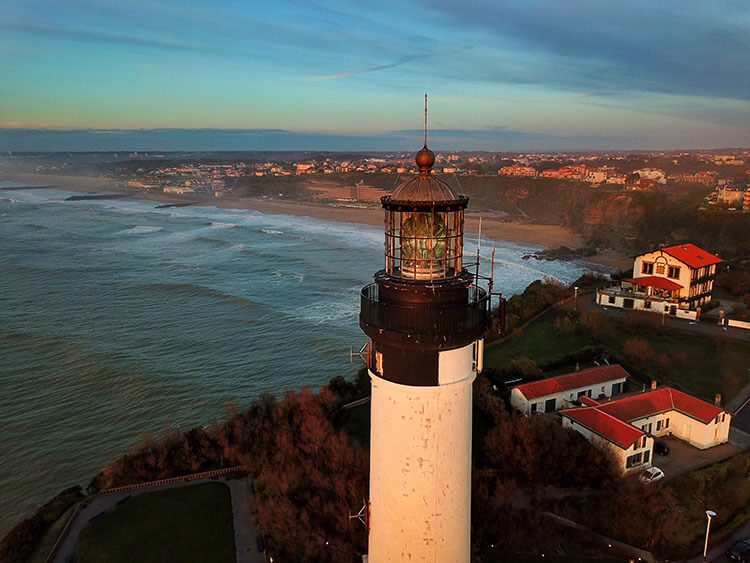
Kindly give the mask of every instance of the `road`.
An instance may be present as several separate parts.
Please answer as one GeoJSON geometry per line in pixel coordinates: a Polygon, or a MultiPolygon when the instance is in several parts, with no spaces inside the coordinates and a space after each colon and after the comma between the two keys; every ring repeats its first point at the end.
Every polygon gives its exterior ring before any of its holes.
{"type": "Polygon", "coordinates": [[[264,563],[263,553],[258,552],[256,545],[256,529],[248,500],[250,489],[246,478],[232,480],[227,482],[220,480],[208,478],[204,478],[161,485],[134,490],[100,494],[93,497],[87,505],[82,508],[52,563],[65,563],[73,560],[73,556],[80,534],[92,518],[102,513],[109,513],[116,509],[119,501],[146,493],[173,488],[211,482],[218,482],[227,485],[230,490],[231,498],[236,557],[237,563],[264,563]]]}

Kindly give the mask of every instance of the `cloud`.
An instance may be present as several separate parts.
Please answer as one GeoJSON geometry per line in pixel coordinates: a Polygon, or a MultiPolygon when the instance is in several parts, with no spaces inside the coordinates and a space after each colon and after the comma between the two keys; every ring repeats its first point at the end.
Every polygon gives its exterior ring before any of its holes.
{"type": "MultiPolygon", "coordinates": [[[[48,129],[0,129],[0,150],[41,152],[64,151],[289,151],[295,150],[360,152],[385,151],[409,151],[418,149],[422,142],[423,130],[399,130],[382,133],[355,135],[326,132],[298,132],[280,129],[139,129],[135,130],[101,129],[56,130],[48,129]]],[[[430,146],[435,150],[567,150],[614,147],[617,142],[631,142],[620,138],[584,137],[567,137],[535,132],[515,131],[500,126],[479,130],[457,129],[438,129],[430,132],[430,146]]]]}
{"type": "Polygon", "coordinates": [[[599,91],[582,92],[577,95],[578,98],[596,97],[607,96],[611,96],[617,94],[617,90],[597,90],[599,91]]]}
{"type": "Polygon", "coordinates": [[[424,55],[414,55],[406,56],[395,62],[387,64],[371,66],[363,69],[342,72],[334,74],[318,76],[295,78],[287,78],[287,80],[318,81],[326,81],[339,79],[360,74],[375,72],[400,66],[418,59],[434,56],[430,54],[424,55]]]}
{"type": "Polygon", "coordinates": [[[152,39],[130,35],[112,33],[90,30],[81,30],[41,25],[22,24],[2,23],[0,27],[8,30],[66,40],[102,42],[139,47],[148,47],[176,51],[184,51],[207,52],[216,50],[205,47],[173,41],[169,41],[157,39],[152,39]]]}
{"type": "Polygon", "coordinates": [[[593,2],[562,3],[556,0],[529,0],[525,2],[498,3],[492,0],[469,0],[460,7],[451,0],[422,0],[424,9],[433,13],[442,26],[462,29],[467,34],[484,36],[482,60],[464,69],[452,69],[492,81],[549,85],[576,91],[636,91],[729,97],[750,100],[750,73],[741,71],[750,67],[750,3],[719,0],[708,3],[667,0],[656,3],[645,0],[633,0],[627,3],[593,2]]]}

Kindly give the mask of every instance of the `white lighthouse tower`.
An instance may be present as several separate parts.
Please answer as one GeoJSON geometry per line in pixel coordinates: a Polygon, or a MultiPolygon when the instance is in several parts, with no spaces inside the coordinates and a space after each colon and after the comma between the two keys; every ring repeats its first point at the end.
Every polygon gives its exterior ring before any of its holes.
{"type": "Polygon", "coordinates": [[[385,211],[385,268],[374,275],[375,282],[362,289],[360,326],[372,340],[369,370],[372,384],[371,417],[369,524],[369,562],[468,562],[470,558],[472,383],[481,367],[483,344],[480,338],[488,324],[487,293],[476,285],[475,277],[462,267],[464,210],[469,199],[456,194],[446,183],[430,175],[435,156],[425,145],[415,157],[420,173],[380,200],[385,211]]]}

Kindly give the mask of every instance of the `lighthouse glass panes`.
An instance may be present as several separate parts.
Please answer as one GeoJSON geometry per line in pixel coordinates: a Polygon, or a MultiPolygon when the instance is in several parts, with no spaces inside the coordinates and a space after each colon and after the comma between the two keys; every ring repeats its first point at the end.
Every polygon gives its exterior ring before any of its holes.
{"type": "Polygon", "coordinates": [[[463,209],[450,210],[422,209],[417,208],[408,210],[386,210],[385,268],[388,275],[395,277],[422,281],[445,279],[459,274],[462,268],[463,226],[463,209]]]}

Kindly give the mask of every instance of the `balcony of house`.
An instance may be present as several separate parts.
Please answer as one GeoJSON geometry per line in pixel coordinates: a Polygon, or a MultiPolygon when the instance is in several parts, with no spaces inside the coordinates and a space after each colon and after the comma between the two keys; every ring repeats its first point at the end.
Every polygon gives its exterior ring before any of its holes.
{"type": "Polygon", "coordinates": [[[366,332],[371,329],[404,335],[408,338],[427,342],[431,341],[437,345],[447,344],[456,339],[470,341],[480,336],[487,327],[489,318],[487,293],[482,287],[470,286],[466,303],[435,306],[427,304],[402,304],[386,303],[379,300],[378,286],[375,282],[362,288],[361,297],[360,324],[366,332]]]}
{"type": "Polygon", "coordinates": [[[693,320],[698,318],[697,312],[690,309],[690,302],[686,299],[678,297],[675,292],[665,290],[659,291],[634,284],[628,284],[624,282],[622,285],[598,290],[596,300],[598,305],[606,307],[613,307],[659,313],[678,318],[693,320]]]}

